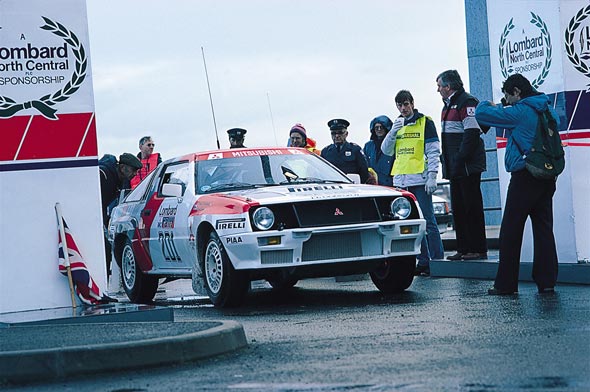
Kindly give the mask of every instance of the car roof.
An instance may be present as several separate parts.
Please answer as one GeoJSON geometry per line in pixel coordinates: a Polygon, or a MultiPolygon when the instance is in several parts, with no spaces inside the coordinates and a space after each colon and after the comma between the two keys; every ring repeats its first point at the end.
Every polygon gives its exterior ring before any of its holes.
{"type": "Polygon", "coordinates": [[[167,163],[179,161],[195,161],[243,157],[272,155],[292,155],[313,154],[304,148],[286,147],[257,147],[255,148],[248,148],[226,149],[212,150],[187,154],[172,158],[165,161],[167,163]]]}

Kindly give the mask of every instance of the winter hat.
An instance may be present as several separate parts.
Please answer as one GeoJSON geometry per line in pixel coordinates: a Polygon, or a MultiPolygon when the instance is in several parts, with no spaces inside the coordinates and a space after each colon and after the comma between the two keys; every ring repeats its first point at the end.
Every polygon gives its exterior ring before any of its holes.
{"type": "Polygon", "coordinates": [[[296,123],[291,129],[289,134],[296,132],[300,134],[302,137],[305,144],[307,141],[306,131],[303,125],[299,123],[296,123]]]}
{"type": "Polygon", "coordinates": [[[123,153],[119,158],[119,163],[127,165],[135,169],[141,169],[143,165],[142,164],[140,160],[134,155],[129,153],[123,153]]]}

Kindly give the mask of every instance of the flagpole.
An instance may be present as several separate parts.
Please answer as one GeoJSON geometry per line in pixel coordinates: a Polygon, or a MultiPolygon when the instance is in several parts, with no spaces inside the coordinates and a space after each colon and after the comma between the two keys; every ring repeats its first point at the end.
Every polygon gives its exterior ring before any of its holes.
{"type": "Polygon", "coordinates": [[[55,209],[57,217],[58,223],[59,233],[61,240],[61,245],[64,257],[67,273],[70,291],[72,304],[74,311],[77,307],[74,292],[74,288],[69,259],[69,256],[67,248],[67,243],[66,239],[65,230],[63,226],[63,220],[60,203],[59,202],[55,204],[55,209]]]}
{"type": "Polygon", "coordinates": [[[275,145],[279,146],[278,145],[278,144],[276,132],[272,110],[271,105],[270,99],[269,92],[267,92],[267,100],[270,114],[272,129],[273,127],[273,132],[275,141],[275,145]]]}

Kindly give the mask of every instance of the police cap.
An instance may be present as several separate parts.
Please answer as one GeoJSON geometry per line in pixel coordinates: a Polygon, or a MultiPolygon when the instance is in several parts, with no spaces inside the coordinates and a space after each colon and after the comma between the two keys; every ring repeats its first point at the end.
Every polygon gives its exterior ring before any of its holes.
{"type": "Polygon", "coordinates": [[[244,137],[244,136],[247,132],[247,130],[240,128],[233,128],[226,131],[228,132],[229,137],[234,137],[232,138],[240,139],[244,137]]]}
{"type": "Polygon", "coordinates": [[[350,124],[347,120],[341,119],[332,119],[327,123],[331,131],[332,130],[338,130],[347,129],[350,124]]]}
{"type": "Polygon", "coordinates": [[[123,153],[119,158],[119,163],[127,165],[135,169],[141,169],[143,165],[142,164],[140,160],[134,155],[130,153],[123,153]]]}

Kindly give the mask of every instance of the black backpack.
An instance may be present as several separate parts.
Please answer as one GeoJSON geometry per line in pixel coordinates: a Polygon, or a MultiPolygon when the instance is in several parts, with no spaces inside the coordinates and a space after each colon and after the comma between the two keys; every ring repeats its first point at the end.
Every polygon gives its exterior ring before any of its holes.
{"type": "Polygon", "coordinates": [[[547,108],[544,112],[538,113],[538,121],[536,133],[531,149],[526,154],[513,137],[513,141],[525,161],[526,168],[531,174],[535,178],[547,180],[551,179],[556,180],[557,176],[562,173],[565,167],[565,154],[557,128],[557,124],[550,111],[547,108]]]}

